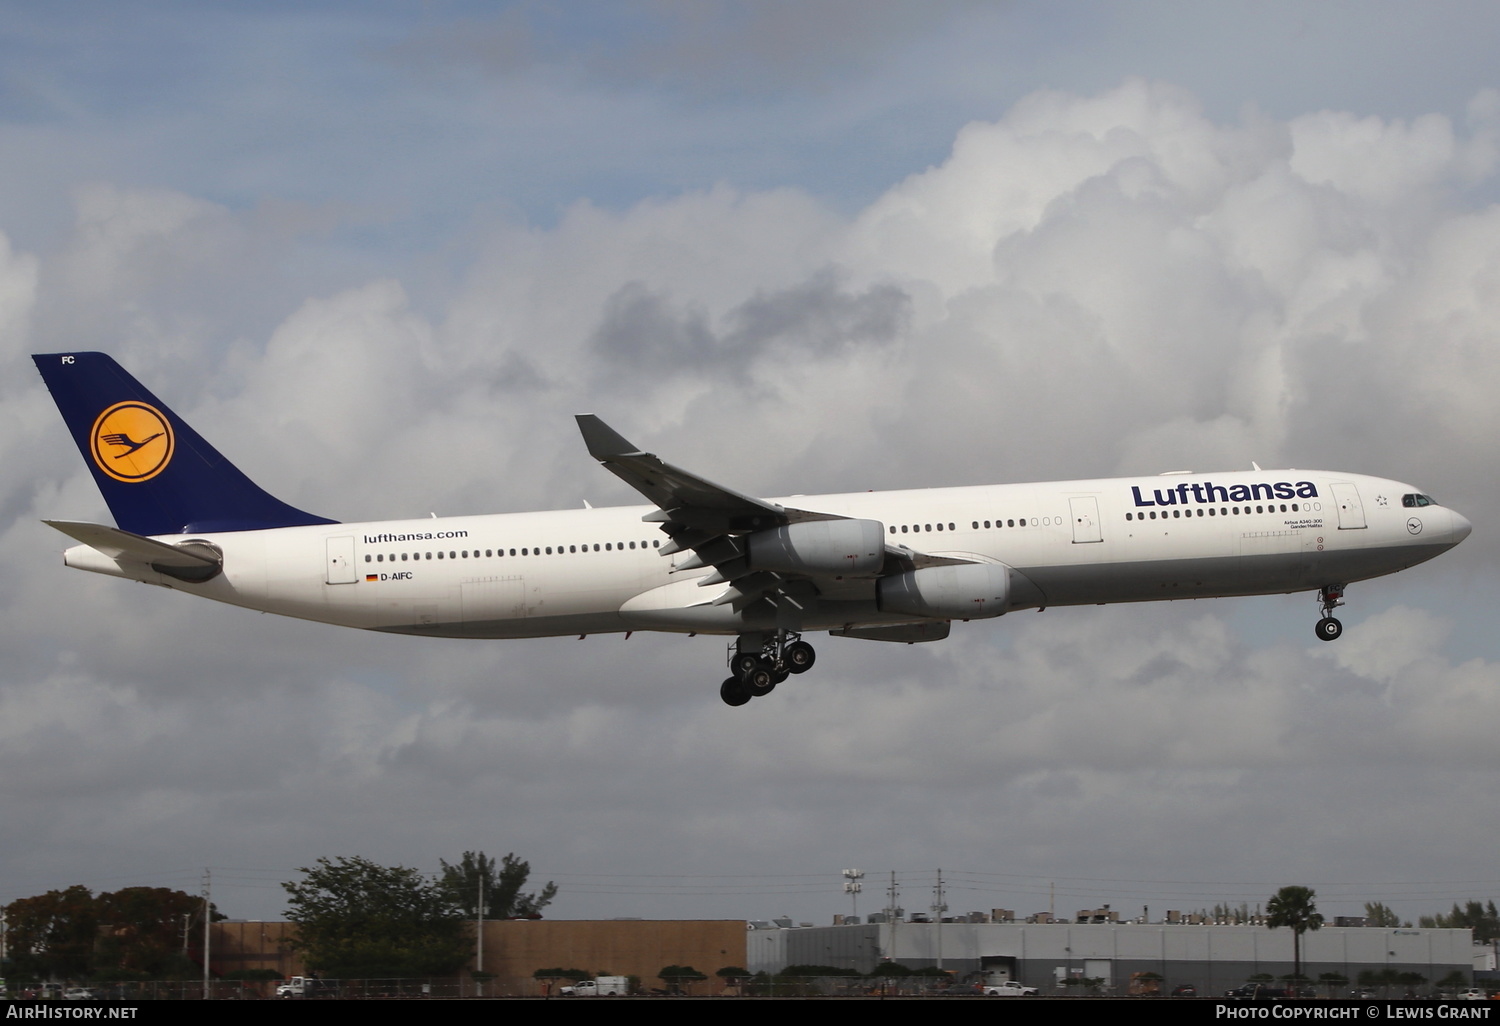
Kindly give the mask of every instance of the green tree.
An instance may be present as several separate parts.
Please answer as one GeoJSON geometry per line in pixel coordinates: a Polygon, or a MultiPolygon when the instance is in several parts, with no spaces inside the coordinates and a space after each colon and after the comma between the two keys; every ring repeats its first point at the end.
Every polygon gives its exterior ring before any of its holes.
{"type": "MultiPolygon", "coordinates": [[[[136,979],[197,976],[199,965],[183,957],[183,928],[202,924],[203,900],[199,897],[164,888],[133,887],[94,896],[87,887],[77,884],[64,890],[13,902],[5,908],[13,973],[28,977],[136,979]]],[[[189,940],[195,947],[199,934],[189,934],[189,940]]],[[[226,917],[214,910],[215,921],[226,917]]]]}
{"type": "MultiPolygon", "coordinates": [[[[101,934],[97,947],[96,966],[98,974],[119,978],[160,979],[198,975],[201,963],[190,962],[183,954],[183,930],[189,929],[189,941],[196,949],[201,933],[204,901],[201,897],[165,888],[131,887],[119,891],[102,893],[94,901],[101,934]]],[[[214,922],[227,918],[211,907],[214,922]]]]}
{"type": "Polygon", "coordinates": [[[529,863],[508,852],[497,864],[495,859],[486,857],[483,851],[475,852],[466,851],[456,866],[440,859],[442,884],[453,902],[471,919],[478,918],[476,911],[481,881],[485,898],[483,918],[487,920],[514,918],[541,919],[541,910],[551,903],[557,892],[557,885],[550,881],[539,892],[521,893],[531,874],[529,863]]]}
{"type": "Polygon", "coordinates": [[[1294,940],[1294,974],[1301,976],[1300,942],[1303,932],[1320,929],[1324,917],[1317,912],[1314,900],[1316,892],[1304,886],[1290,885],[1280,889],[1267,903],[1267,925],[1272,928],[1286,927],[1292,929],[1294,940]]]}
{"type": "Polygon", "coordinates": [[[1455,903],[1450,913],[1419,917],[1419,925],[1424,929],[1471,929],[1476,943],[1492,943],[1500,938],[1500,915],[1493,900],[1486,905],[1478,900],[1470,900],[1462,907],[1455,903]]]}
{"type": "Polygon", "coordinates": [[[658,972],[658,977],[668,984],[669,989],[674,990],[680,989],[684,990],[692,984],[708,979],[706,975],[690,966],[669,965],[658,972]]]}
{"type": "Polygon", "coordinates": [[[12,975],[24,978],[88,978],[93,972],[93,952],[98,930],[97,912],[92,892],[81,884],[61,890],[50,891],[43,895],[15,900],[4,907],[7,935],[7,947],[13,967],[12,975]]]}
{"type": "Polygon", "coordinates": [[[1380,902],[1366,902],[1364,906],[1365,910],[1366,925],[1371,927],[1390,928],[1396,928],[1401,926],[1401,920],[1389,907],[1380,902]]]}
{"type": "Polygon", "coordinates": [[[555,967],[534,970],[533,977],[540,980],[549,980],[568,979],[574,982],[595,978],[595,974],[589,970],[555,967]]]}
{"type": "Polygon", "coordinates": [[[382,978],[454,975],[467,961],[470,949],[465,916],[440,883],[411,868],[381,866],[360,857],[319,858],[314,868],[299,868],[305,879],[282,884],[290,896],[285,916],[298,926],[292,946],[304,953],[308,966],[334,978],[382,978]]]}

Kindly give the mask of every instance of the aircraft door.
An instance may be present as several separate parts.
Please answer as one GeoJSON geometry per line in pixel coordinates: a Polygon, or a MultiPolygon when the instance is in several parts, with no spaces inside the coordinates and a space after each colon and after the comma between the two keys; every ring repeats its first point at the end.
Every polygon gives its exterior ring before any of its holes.
{"type": "Polygon", "coordinates": [[[354,540],[352,536],[328,538],[326,545],[326,583],[330,585],[355,583],[358,578],[355,567],[354,540]]]}
{"type": "Polygon", "coordinates": [[[1102,526],[1099,519],[1097,498],[1093,496],[1076,496],[1069,499],[1073,523],[1073,544],[1102,542],[1102,526]]]}
{"type": "Polygon", "coordinates": [[[1338,510],[1339,530],[1365,529],[1367,524],[1360,496],[1356,485],[1351,482],[1333,482],[1331,486],[1338,510]]]}

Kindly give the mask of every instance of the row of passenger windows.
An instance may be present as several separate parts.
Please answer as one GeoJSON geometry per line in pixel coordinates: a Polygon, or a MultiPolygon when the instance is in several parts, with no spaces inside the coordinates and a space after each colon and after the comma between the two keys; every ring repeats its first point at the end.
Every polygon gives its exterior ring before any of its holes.
{"type": "MultiPolygon", "coordinates": [[[[1252,514],[1252,506],[1234,506],[1221,508],[1207,507],[1206,516],[1252,514]]],[[[1158,519],[1158,511],[1154,511],[1134,513],[1127,512],[1126,517],[1127,521],[1132,520],[1158,519]]],[[[1277,504],[1257,505],[1253,507],[1253,513],[1278,512],[1277,504]]],[[[1289,505],[1284,503],[1279,505],[1279,512],[1299,512],[1299,504],[1295,503],[1289,505]]],[[[1184,515],[1182,509],[1172,509],[1171,518],[1180,518],[1184,515]]],[[[1196,516],[1201,517],[1205,516],[1205,508],[1196,507],[1196,516]]],[[[1167,519],[1168,515],[1166,510],[1161,510],[1159,519],[1167,519]]],[[[1194,509],[1188,509],[1185,514],[1190,518],[1194,516],[1194,509]]]]}
{"type": "MultiPolygon", "coordinates": [[[[956,530],[956,523],[949,523],[901,525],[891,525],[888,533],[912,533],[952,531],[956,530]]],[[[1028,522],[1025,517],[1018,519],[1005,520],[997,519],[993,522],[993,528],[1018,527],[1026,527],[1028,522]]],[[[971,528],[975,530],[981,529],[981,522],[976,520],[971,523],[971,528]]],[[[991,520],[986,520],[982,522],[983,529],[992,529],[992,524],[991,520]]],[[[1037,525],[1037,518],[1032,518],[1030,522],[1033,527],[1037,525]]],[[[1058,523],[1062,522],[1059,517],[1058,523]]]]}
{"type": "MultiPolygon", "coordinates": [[[[390,562],[414,560],[488,558],[515,556],[567,554],[634,549],[660,548],[660,540],[611,543],[540,547],[515,549],[458,550],[418,553],[365,554],[365,562],[390,562]]],[[[956,530],[955,522],[899,525],[899,534],[950,531],[956,530]]],[[[1196,507],[1196,517],[1252,514],[1252,506],[1219,507],[1196,507]]],[[[994,519],[993,528],[1027,527],[1028,521],[1025,517],[1017,519],[994,519]]],[[[1157,510],[1127,514],[1126,520],[1159,519],[1157,510]]],[[[1278,505],[1254,505],[1253,513],[1278,512],[1278,505]]],[[[970,524],[973,530],[992,529],[992,521],[975,521],[970,524]]],[[[1279,505],[1279,512],[1299,512],[1299,503],[1279,505]]],[[[1182,518],[1183,509],[1172,509],[1171,518],[1182,518]]],[[[1406,496],[1405,500],[1422,499],[1432,503],[1427,496],[1406,496]]],[[[898,534],[898,525],[889,525],[889,533],[898,534]]],[[[1160,519],[1167,519],[1167,510],[1160,510],[1160,519]]],[[[1189,509],[1186,514],[1190,518],[1195,515],[1195,509],[1189,509]]],[[[1036,527],[1039,521],[1033,517],[1029,523],[1036,527]]]]}
{"type": "Polygon", "coordinates": [[[659,548],[661,540],[637,542],[599,543],[581,545],[536,547],[516,549],[457,550],[430,552],[365,554],[364,562],[384,562],[432,560],[482,558],[491,558],[509,556],[530,556],[628,550],[659,548]]]}

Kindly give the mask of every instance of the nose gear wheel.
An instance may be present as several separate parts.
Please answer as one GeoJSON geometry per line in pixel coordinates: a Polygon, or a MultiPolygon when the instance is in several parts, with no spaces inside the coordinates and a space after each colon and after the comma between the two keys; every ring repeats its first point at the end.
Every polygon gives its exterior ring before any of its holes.
{"type": "Polygon", "coordinates": [[[1345,604],[1342,600],[1345,586],[1341,584],[1329,584],[1319,589],[1320,608],[1322,615],[1315,627],[1315,633],[1320,640],[1327,641],[1337,640],[1343,634],[1343,626],[1340,620],[1332,616],[1333,610],[1345,604]]]}

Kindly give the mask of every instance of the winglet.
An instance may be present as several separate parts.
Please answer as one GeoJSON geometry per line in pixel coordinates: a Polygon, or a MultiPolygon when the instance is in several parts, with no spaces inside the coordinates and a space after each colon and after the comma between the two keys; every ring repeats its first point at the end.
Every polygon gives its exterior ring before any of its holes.
{"type": "Polygon", "coordinates": [[[577,422],[589,452],[595,458],[601,461],[613,456],[638,455],[643,454],[641,450],[611,428],[594,414],[576,415],[577,422]]]}

